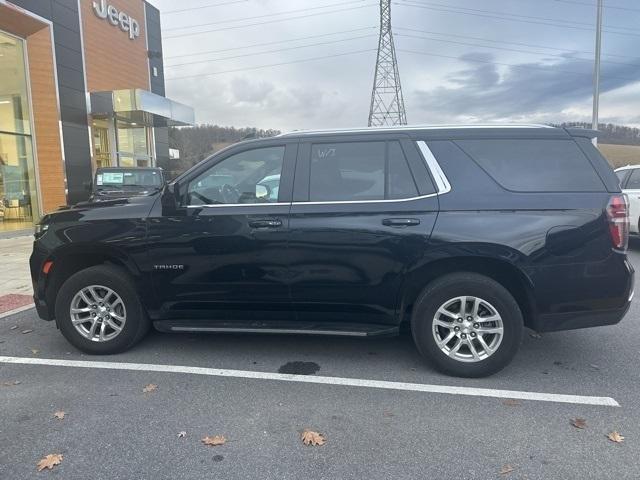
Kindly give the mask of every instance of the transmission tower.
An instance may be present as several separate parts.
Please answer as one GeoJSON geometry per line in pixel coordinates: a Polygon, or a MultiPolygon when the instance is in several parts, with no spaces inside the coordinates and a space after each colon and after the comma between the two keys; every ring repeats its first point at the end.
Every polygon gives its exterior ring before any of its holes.
{"type": "Polygon", "coordinates": [[[380,0],[380,33],[372,95],[368,122],[368,126],[401,125],[407,125],[406,115],[397,63],[391,25],[391,0],[380,0]]]}

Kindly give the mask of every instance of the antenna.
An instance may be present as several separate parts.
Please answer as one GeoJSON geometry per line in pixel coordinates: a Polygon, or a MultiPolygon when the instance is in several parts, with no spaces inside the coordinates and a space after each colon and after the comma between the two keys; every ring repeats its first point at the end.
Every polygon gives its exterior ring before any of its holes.
{"type": "Polygon", "coordinates": [[[368,126],[390,126],[407,124],[406,115],[394,45],[391,24],[391,0],[380,0],[380,33],[375,72],[368,123],[368,126]]]}

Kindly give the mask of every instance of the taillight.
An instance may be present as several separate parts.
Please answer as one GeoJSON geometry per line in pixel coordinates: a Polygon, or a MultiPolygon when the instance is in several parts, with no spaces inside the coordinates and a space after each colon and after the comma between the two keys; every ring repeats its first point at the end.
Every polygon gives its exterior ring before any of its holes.
{"type": "Polygon", "coordinates": [[[626,195],[620,194],[611,196],[606,209],[611,238],[614,249],[625,251],[628,245],[629,225],[628,204],[626,195]]]}

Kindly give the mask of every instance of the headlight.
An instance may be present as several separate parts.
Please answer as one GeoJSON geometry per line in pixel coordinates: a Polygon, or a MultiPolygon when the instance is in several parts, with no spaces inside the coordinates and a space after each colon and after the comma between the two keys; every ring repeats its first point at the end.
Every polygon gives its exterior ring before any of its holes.
{"type": "Polygon", "coordinates": [[[46,224],[39,223],[35,225],[34,232],[34,236],[36,239],[40,237],[45,234],[49,227],[49,226],[50,225],[46,224]]]}

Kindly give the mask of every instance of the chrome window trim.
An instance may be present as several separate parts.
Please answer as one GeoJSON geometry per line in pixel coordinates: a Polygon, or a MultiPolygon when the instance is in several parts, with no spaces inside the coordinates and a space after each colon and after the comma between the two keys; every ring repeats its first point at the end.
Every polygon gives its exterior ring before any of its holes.
{"type": "Polygon", "coordinates": [[[193,205],[186,205],[186,208],[194,208],[225,207],[245,207],[268,206],[287,206],[291,204],[290,202],[276,202],[272,203],[248,203],[236,204],[238,203],[230,204],[215,204],[193,205]]]}
{"type": "Polygon", "coordinates": [[[451,191],[451,185],[432,152],[427,145],[425,141],[417,141],[416,143],[436,183],[438,194],[444,194],[451,191]]]}

